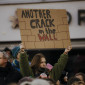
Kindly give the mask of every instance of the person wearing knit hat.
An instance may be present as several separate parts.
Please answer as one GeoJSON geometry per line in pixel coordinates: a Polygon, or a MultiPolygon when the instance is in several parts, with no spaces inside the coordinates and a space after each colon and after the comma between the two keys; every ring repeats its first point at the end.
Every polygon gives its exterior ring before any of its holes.
{"type": "Polygon", "coordinates": [[[17,55],[20,50],[20,46],[17,46],[12,49],[12,54],[14,58],[17,58],[17,55]]]}
{"type": "MultiPolygon", "coordinates": [[[[12,50],[12,54],[14,58],[13,63],[12,61],[12,66],[18,71],[20,71],[19,59],[20,55],[20,51],[22,50],[22,52],[24,48],[22,44],[22,42],[20,45],[13,48],[12,50]]],[[[30,61],[29,64],[30,66],[30,61]]],[[[28,58],[28,55],[27,56],[28,58]]]]}
{"type": "Polygon", "coordinates": [[[14,58],[13,63],[12,61],[12,66],[18,71],[20,71],[19,60],[19,56],[20,46],[17,46],[12,49],[12,54],[14,58]]]}

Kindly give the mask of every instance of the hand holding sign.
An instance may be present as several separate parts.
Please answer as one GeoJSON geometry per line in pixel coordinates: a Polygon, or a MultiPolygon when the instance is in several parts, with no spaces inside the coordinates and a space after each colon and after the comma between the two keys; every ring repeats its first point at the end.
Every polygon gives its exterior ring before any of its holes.
{"type": "Polygon", "coordinates": [[[24,52],[24,50],[25,48],[23,43],[21,43],[20,46],[20,52],[24,52]]]}
{"type": "Polygon", "coordinates": [[[65,49],[64,54],[68,54],[68,53],[72,48],[72,46],[69,46],[65,49]]]}

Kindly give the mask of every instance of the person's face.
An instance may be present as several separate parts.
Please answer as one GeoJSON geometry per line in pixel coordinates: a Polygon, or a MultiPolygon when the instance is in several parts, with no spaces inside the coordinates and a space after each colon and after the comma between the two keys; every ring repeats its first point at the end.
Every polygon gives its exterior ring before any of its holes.
{"type": "Polygon", "coordinates": [[[5,58],[3,58],[3,54],[4,53],[0,52],[0,67],[4,67],[7,61],[7,59],[5,58]]]}
{"type": "Polygon", "coordinates": [[[83,77],[80,75],[76,75],[75,77],[81,80],[82,81],[83,81],[83,77]]]}
{"type": "Polygon", "coordinates": [[[41,58],[40,67],[42,68],[46,68],[46,59],[45,58],[41,58]]]}

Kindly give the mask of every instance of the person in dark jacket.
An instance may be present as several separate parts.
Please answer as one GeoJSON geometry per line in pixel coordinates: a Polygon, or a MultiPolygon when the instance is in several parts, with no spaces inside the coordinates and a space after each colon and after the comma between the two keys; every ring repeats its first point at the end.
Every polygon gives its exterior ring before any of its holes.
{"type": "Polygon", "coordinates": [[[11,83],[17,83],[22,77],[22,76],[18,71],[13,68],[10,62],[8,62],[8,60],[9,56],[5,53],[7,52],[0,52],[0,85],[7,85],[11,83]]]}

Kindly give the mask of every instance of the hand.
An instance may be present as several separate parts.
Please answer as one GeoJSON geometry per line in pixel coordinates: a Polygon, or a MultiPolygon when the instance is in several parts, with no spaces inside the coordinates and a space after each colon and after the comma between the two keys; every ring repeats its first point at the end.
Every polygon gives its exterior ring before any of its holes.
{"type": "Polygon", "coordinates": [[[21,43],[20,46],[20,51],[23,52],[24,52],[24,50],[25,48],[23,43],[21,43]]]}
{"type": "Polygon", "coordinates": [[[66,75],[64,78],[65,83],[66,82],[68,81],[68,77],[66,75]]]}
{"type": "Polygon", "coordinates": [[[64,54],[68,54],[68,53],[72,48],[72,46],[69,46],[65,49],[64,54]]]}
{"type": "Polygon", "coordinates": [[[58,80],[56,83],[56,85],[60,85],[60,81],[58,80]]]}

